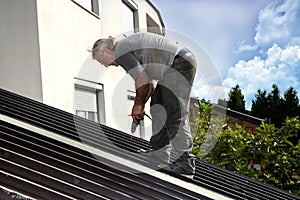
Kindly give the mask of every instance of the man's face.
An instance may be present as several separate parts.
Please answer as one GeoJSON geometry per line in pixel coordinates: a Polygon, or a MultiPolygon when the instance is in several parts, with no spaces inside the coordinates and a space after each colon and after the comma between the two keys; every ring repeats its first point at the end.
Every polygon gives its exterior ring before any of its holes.
{"type": "Polygon", "coordinates": [[[104,51],[102,52],[98,51],[96,55],[96,60],[106,67],[107,67],[113,63],[114,61],[114,59],[112,51],[111,51],[108,49],[104,49],[104,51]]]}

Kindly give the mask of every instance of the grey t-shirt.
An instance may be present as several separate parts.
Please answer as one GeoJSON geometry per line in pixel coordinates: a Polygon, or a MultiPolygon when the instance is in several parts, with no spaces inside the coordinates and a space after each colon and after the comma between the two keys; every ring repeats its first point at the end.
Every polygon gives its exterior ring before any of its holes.
{"type": "Polygon", "coordinates": [[[115,53],[115,58],[118,64],[122,66],[135,80],[140,74],[144,69],[150,79],[158,80],[162,80],[164,72],[172,65],[177,49],[177,44],[160,35],[152,33],[139,33],[132,35],[118,41],[116,46],[115,53]]]}

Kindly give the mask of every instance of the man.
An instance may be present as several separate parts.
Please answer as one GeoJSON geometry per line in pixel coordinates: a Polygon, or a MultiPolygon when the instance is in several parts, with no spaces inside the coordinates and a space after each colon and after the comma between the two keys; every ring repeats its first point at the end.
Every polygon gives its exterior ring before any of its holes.
{"type": "Polygon", "coordinates": [[[188,115],[190,100],[190,94],[196,70],[196,61],[195,57],[187,48],[179,49],[177,44],[160,35],[149,33],[137,33],[116,42],[112,36],[107,39],[100,39],[95,42],[92,51],[92,57],[98,61],[106,67],[119,65],[125,69],[132,77],[135,81],[136,95],[132,112],[133,121],[137,124],[143,119],[145,104],[151,96],[150,110],[152,117],[152,128],[153,134],[150,140],[152,148],[151,155],[155,157],[158,164],[166,164],[174,173],[191,177],[195,174],[195,157],[191,154],[192,146],[192,137],[190,131],[188,115]],[[171,149],[175,154],[174,163],[170,163],[170,153],[171,149]]]}

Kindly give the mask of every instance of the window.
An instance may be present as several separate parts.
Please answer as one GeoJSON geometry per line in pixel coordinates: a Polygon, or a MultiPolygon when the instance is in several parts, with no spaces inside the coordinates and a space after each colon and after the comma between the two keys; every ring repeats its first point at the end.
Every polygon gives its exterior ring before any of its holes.
{"type": "Polygon", "coordinates": [[[131,0],[123,0],[122,7],[122,31],[125,32],[133,33],[138,31],[138,20],[137,5],[131,0]]]}
{"type": "Polygon", "coordinates": [[[97,122],[98,122],[98,112],[89,111],[77,110],[76,111],[76,115],[77,115],[84,118],[97,122]]]}
{"type": "Polygon", "coordinates": [[[99,15],[99,5],[98,0],[92,0],[91,4],[91,8],[92,12],[93,12],[98,15],[99,15]]]}
{"type": "Polygon", "coordinates": [[[74,105],[75,103],[75,114],[82,117],[93,121],[98,122],[98,117],[97,98],[97,91],[90,88],[80,88],[76,87],[75,90],[74,105]]]}
{"type": "Polygon", "coordinates": [[[79,116],[93,121],[98,122],[105,123],[105,114],[104,110],[105,108],[104,101],[104,97],[102,89],[102,85],[89,81],[78,79],[76,79],[74,98],[74,113],[79,116]]]}
{"type": "Polygon", "coordinates": [[[74,2],[87,10],[92,12],[98,15],[99,15],[99,4],[98,0],[73,0],[73,2],[74,2]]]}
{"type": "Polygon", "coordinates": [[[147,32],[150,32],[155,33],[161,35],[162,35],[162,32],[158,24],[147,14],[146,16],[147,24],[147,32]]]}

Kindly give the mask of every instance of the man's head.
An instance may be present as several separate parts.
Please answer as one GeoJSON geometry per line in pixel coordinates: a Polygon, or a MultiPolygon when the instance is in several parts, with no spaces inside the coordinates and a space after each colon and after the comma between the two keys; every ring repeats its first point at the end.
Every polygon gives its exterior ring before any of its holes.
{"type": "Polygon", "coordinates": [[[116,43],[114,38],[110,36],[109,38],[105,39],[100,39],[95,42],[93,46],[92,53],[92,57],[98,61],[103,65],[106,67],[112,64],[116,65],[114,64],[115,61],[113,52],[115,49],[116,43]]]}

